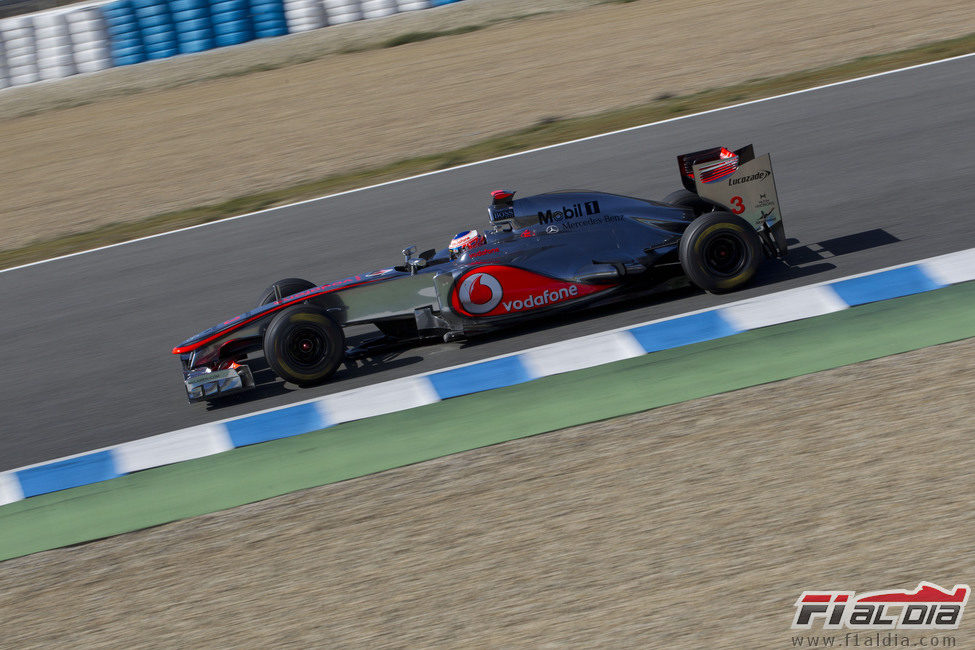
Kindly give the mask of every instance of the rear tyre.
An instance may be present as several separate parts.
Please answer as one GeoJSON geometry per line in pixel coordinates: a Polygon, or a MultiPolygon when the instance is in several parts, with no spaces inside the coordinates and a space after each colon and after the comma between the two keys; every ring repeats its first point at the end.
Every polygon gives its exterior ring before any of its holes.
{"type": "Polygon", "coordinates": [[[284,310],[274,317],[265,331],[263,341],[265,357],[270,368],[281,378],[300,386],[312,385],[323,381],[332,375],[343,361],[345,354],[345,342],[343,330],[325,311],[310,305],[295,305],[284,310]]]}
{"type": "Polygon", "coordinates": [[[679,259],[684,272],[695,285],[711,293],[722,293],[734,290],[748,282],[755,273],[764,256],[760,239],[754,228],[738,216],[724,211],[717,211],[702,216],[691,223],[682,236],[679,248],[679,259]]]}
{"type": "Polygon", "coordinates": [[[663,202],[672,204],[681,208],[693,210],[696,217],[715,210],[714,205],[702,199],[696,194],[685,189],[681,189],[675,191],[664,197],[663,202]]]}
{"type": "Polygon", "coordinates": [[[291,295],[313,288],[317,285],[309,281],[298,278],[286,278],[276,282],[266,289],[261,295],[258,305],[262,306],[276,301],[276,286],[280,291],[281,298],[291,295]]]}

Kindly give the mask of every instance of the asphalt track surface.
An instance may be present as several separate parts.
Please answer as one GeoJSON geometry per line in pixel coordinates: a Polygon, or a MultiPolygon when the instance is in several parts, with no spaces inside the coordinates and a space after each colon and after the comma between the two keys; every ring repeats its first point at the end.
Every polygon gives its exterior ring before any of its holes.
{"type": "Polygon", "coordinates": [[[361,386],[553,342],[975,246],[975,132],[971,127],[975,93],[975,57],[968,57],[493,161],[6,272],[0,274],[0,329],[5,367],[1,377],[0,471],[361,386]],[[442,247],[459,229],[485,225],[489,189],[514,188],[522,195],[564,188],[591,188],[658,199],[679,186],[674,155],[718,144],[738,146],[751,142],[759,153],[771,152],[791,250],[787,264],[767,263],[751,288],[723,297],[688,291],[552,321],[469,344],[440,344],[407,350],[377,366],[340,371],[329,385],[299,391],[276,380],[220,408],[186,404],[177,359],[168,353],[181,340],[253,305],[262,289],[278,278],[297,276],[321,283],[396,263],[405,244],[442,247]]]}

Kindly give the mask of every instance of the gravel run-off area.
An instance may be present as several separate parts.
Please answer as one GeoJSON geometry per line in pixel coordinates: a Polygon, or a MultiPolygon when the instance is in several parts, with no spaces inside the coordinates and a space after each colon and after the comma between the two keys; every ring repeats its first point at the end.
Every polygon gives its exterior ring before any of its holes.
{"type": "Polygon", "coordinates": [[[450,150],[493,135],[534,125],[545,118],[578,116],[648,102],[664,94],[676,95],[831,64],[963,35],[973,30],[972,0],[865,0],[855,3],[825,2],[642,0],[625,4],[558,0],[525,3],[512,0],[466,0],[455,5],[307,33],[49,83],[0,91],[0,251],[38,240],[209,203],[419,155],[450,150]],[[491,25],[479,31],[388,48],[348,53],[324,54],[381,42],[401,33],[452,29],[466,25],[491,25]],[[706,43],[710,35],[715,50],[688,57],[688,43],[706,43]],[[258,66],[313,59],[271,70],[241,74],[258,66]],[[491,23],[504,18],[538,13],[535,17],[491,23]],[[59,111],[47,108],[89,102],[59,111]]]}
{"type": "MultiPolygon", "coordinates": [[[[971,339],[493,446],[84,545],[41,553],[0,563],[0,638],[4,647],[405,647],[601,647],[758,648],[791,647],[793,604],[803,589],[912,589],[923,579],[948,587],[973,580],[975,523],[971,502],[975,481],[973,408],[975,339],[971,339]]],[[[954,634],[958,647],[972,647],[975,639],[966,619],[954,634]]]]}

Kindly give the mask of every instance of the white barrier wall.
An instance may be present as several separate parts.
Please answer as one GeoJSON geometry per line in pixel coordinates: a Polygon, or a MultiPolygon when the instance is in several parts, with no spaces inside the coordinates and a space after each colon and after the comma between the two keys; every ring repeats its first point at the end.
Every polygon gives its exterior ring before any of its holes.
{"type": "Polygon", "coordinates": [[[9,82],[9,74],[7,68],[5,52],[2,41],[0,41],[0,89],[4,88],[10,85],[9,82]]]}
{"type": "Polygon", "coordinates": [[[355,21],[362,19],[362,15],[358,0],[323,0],[323,4],[329,26],[355,21]]]}
{"type": "Polygon", "coordinates": [[[89,7],[67,12],[65,16],[73,45],[75,65],[78,73],[93,72],[107,68],[112,66],[111,55],[108,44],[108,38],[104,19],[100,11],[94,7],[89,7]]]}
{"type": "Polygon", "coordinates": [[[55,79],[69,76],[76,73],[72,43],[64,13],[52,13],[37,14],[34,18],[35,41],[37,60],[38,75],[40,79],[55,79]]]}
{"type": "Polygon", "coordinates": [[[428,8],[431,6],[429,0],[400,0],[397,4],[399,12],[404,12],[428,8]]]}
{"type": "Polygon", "coordinates": [[[0,20],[0,89],[45,80],[54,80],[78,73],[89,73],[113,67],[242,43],[255,38],[272,37],[365,19],[381,18],[398,13],[449,4],[459,0],[115,0],[99,4],[68,7],[0,20]]]}
{"type": "Polygon", "coordinates": [[[379,18],[391,15],[397,12],[397,7],[396,0],[361,0],[361,9],[364,19],[379,18]]]}
{"type": "Polygon", "coordinates": [[[7,73],[7,81],[10,86],[31,83],[39,79],[38,72],[33,20],[29,17],[17,16],[0,21],[0,40],[2,40],[7,73]]]}
{"type": "Polygon", "coordinates": [[[306,31],[323,27],[327,24],[324,5],[318,0],[284,0],[284,8],[289,32],[294,33],[306,31]]]}

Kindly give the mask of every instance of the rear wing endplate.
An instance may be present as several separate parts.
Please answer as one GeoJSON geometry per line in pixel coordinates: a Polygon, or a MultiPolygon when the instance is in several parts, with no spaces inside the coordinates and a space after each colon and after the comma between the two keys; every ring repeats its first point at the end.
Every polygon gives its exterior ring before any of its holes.
{"type": "Polygon", "coordinates": [[[734,151],[719,147],[678,156],[678,163],[685,188],[706,200],[741,217],[750,223],[761,233],[770,232],[782,219],[769,153],[756,158],[752,144],[734,151]]]}

